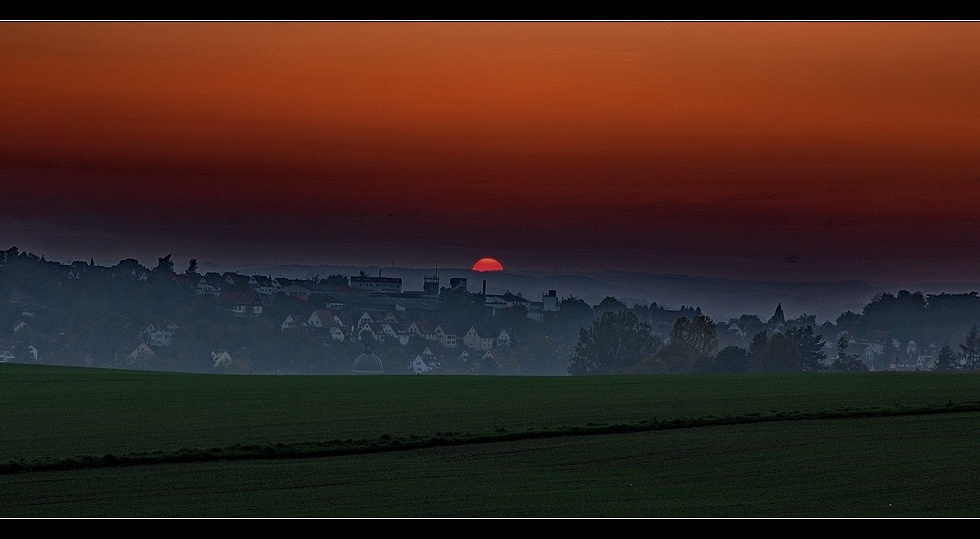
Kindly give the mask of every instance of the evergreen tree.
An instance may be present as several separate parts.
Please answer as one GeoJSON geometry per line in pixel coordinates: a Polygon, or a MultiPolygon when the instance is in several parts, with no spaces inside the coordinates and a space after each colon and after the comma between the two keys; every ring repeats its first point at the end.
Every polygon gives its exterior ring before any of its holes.
{"type": "Polygon", "coordinates": [[[793,339],[799,347],[800,353],[801,370],[806,371],[819,371],[824,369],[823,360],[827,357],[823,350],[825,342],[821,335],[816,335],[812,326],[796,327],[786,332],[786,335],[793,339]]]}
{"type": "Polygon", "coordinates": [[[972,324],[964,342],[960,344],[962,361],[965,368],[973,370],[980,366],[980,334],[976,324],[972,324]]]}
{"type": "Polygon", "coordinates": [[[937,371],[952,371],[957,369],[956,356],[952,349],[948,344],[944,344],[940,350],[932,370],[937,371]]]}
{"type": "Polygon", "coordinates": [[[762,370],[762,362],[764,353],[769,341],[768,331],[764,330],[754,335],[748,347],[748,366],[750,371],[758,371],[762,370]]]}

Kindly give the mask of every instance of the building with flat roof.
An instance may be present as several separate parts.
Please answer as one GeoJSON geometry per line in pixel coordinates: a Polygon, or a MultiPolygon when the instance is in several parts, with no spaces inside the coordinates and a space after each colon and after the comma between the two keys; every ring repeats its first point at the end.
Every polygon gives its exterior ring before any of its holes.
{"type": "Polygon", "coordinates": [[[402,293],[402,279],[390,277],[375,277],[360,275],[358,276],[351,276],[349,280],[349,286],[354,289],[375,291],[387,293],[402,293]]]}

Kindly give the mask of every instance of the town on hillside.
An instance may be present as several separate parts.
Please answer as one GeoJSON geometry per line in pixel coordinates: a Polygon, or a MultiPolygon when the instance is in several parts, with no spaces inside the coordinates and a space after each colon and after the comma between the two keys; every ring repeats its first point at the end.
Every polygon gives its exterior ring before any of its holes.
{"type": "Polygon", "coordinates": [[[130,257],[112,266],[98,266],[93,260],[58,263],[12,247],[0,253],[0,362],[191,372],[250,374],[466,374],[539,375],[716,372],[754,372],[772,370],[920,371],[973,369],[978,366],[980,299],[976,293],[928,295],[904,291],[876,296],[860,313],[846,312],[835,320],[817,324],[813,315],[787,319],[779,304],[767,318],[751,314],[713,321],[696,307],[668,309],[656,304],[629,306],[611,296],[594,305],[549,289],[527,298],[521,293],[487,294],[486,284],[455,277],[444,283],[434,274],[408,286],[399,278],[357,274],[295,279],[231,272],[199,272],[194,258],[179,272],[169,254],[151,268],[130,257]],[[613,349],[612,342],[632,333],[638,331],[644,342],[640,358],[613,349]]]}

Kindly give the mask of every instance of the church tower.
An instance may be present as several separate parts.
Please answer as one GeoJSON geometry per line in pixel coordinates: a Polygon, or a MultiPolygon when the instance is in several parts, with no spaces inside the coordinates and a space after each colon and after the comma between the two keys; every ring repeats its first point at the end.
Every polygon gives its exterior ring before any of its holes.
{"type": "Polygon", "coordinates": [[[774,313],[768,322],[768,326],[777,326],[785,323],[785,316],[780,303],[778,303],[774,313]]]}

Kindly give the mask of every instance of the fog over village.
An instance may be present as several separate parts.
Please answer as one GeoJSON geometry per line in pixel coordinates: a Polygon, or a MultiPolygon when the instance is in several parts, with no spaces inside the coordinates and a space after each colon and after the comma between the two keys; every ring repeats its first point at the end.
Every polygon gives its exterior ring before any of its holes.
{"type": "Polygon", "coordinates": [[[695,373],[699,372],[886,371],[973,370],[980,358],[980,339],[975,328],[980,317],[980,296],[975,292],[874,291],[872,284],[855,282],[784,285],[636,274],[511,274],[492,258],[479,261],[470,269],[355,268],[335,266],[288,266],[224,272],[202,270],[193,258],[181,269],[168,253],[150,266],[130,257],[108,267],[83,260],[62,263],[12,247],[0,252],[0,361],[146,370],[251,374],[540,375],[695,373]],[[487,271],[481,264],[487,260],[496,265],[487,271]],[[819,316],[803,309],[821,307],[819,316]]]}

